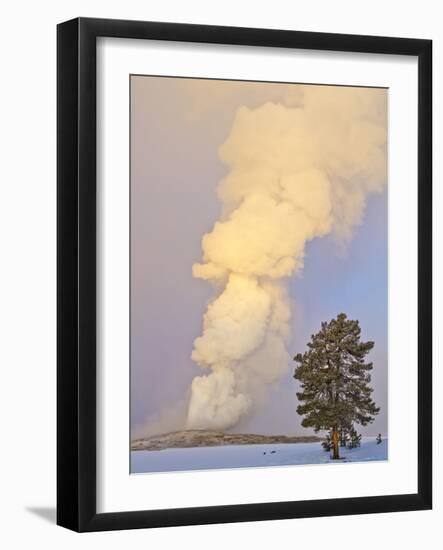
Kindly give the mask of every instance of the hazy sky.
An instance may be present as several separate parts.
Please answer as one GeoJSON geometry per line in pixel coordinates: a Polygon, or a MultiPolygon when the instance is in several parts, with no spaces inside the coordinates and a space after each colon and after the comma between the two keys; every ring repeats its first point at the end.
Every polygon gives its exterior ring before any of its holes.
{"type": "MultiPolygon", "coordinates": [[[[280,101],[289,106],[296,106],[304,97],[299,86],[179,79],[137,76],[131,78],[131,414],[133,433],[156,426],[162,431],[181,427],[176,422],[185,415],[192,379],[206,373],[191,360],[194,340],[202,334],[202,316],[217,290],[210,282],[192,277],[192,265],[202,260],[202,236],[211,231],[220,214],[221,206],[216,194],[217,185],[229,170],[219,157],[219,147],[229,136],[238,107],[245,105],[252,109],[270,101],[280,101]]],[[[341,312],[360,320],[363,338],[375,340],[375,347],[369,358],[374,362],[373,378],[374,398],[381,411],[374,424],[360,431],[368,434],[387,433],[387,190],[369,195],[362,223],[355,228],[346,245],[333,234],[311,240],[306,245],[303,270],[288,279],[288,291],[292,312],[288,349],[289,355],[304,351],[312,333],[319,331],[321,321],[330,319],[341,312]]],[[[292,377],[295,363],[291,362],[288,373],[270,388],[267,397],[235,426],[234,431],[299,434],[306,433],[296,412],[296,383],[292,377]]]]}

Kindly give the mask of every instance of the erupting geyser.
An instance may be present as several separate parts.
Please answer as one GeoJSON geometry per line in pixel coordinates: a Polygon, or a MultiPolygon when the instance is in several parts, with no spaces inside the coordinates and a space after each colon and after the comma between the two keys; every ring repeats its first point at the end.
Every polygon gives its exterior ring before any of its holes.
{"type": "Polygon", "coordinates": [[[193,265],[193,276],[218,283],[221,291],[204,313],[202,335],[195,340],[191,359],[210,372],[193,379],[186,427],[190,429],[226,429],[235,425],[267,388],[287,371],[289,358],[285,345],[289,331],[290,309],[285,290],[285,280],[302,269],[306,243],[313,238],[324,236],[334,231],[339,238],[350,239],[353,227],[361,221],[368,193],[381,192],[386,181],[386,102],[384,90],[339,87],[301,86],[304,95],[299,107],[289,106],[282,103],[267,103],[255,109],[242,107],[237,110],[230,134],[220,149],[220,157],[230,170],[218,186],[218,196],[222,205],[222,215],[202,241],[203,263],[193,265]]]}

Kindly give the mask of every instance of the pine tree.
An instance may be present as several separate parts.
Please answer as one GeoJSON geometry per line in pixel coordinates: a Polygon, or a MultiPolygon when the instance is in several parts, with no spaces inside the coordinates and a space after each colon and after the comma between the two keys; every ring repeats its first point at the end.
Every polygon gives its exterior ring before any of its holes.
{"type": "Polygon", "coordinates": [[[349,449],[354,449],[352,448],[360,447],[361,443],[361,434],[358,434],[354,427],[352,427],[349,432],[349,441],[348,445],[349,449]]]}
{"type": "Polygon", "coordinates": [[[349,320],[344,313],[340,313],[336,319],[322,323],[320,332],[312,336],[305,353],[296,355],[294,359],[298,364],[293,377],[300,381],[301,391],[296,394],[300,403],[296,410],[303,418],[302,423],[303,427],[314,427],[315,431],[330,430],[333,449],[333,459],[339,459],[339,431],[356,423],[364,426],[372,422],[379,409],[371,398],[373,389],[369,386],[371,379],[370,372],[374,365],[370,362],[366,363],[365,358],[375,345],[372,341],[360,342],[361,329],[357,320],[349,320]]]}

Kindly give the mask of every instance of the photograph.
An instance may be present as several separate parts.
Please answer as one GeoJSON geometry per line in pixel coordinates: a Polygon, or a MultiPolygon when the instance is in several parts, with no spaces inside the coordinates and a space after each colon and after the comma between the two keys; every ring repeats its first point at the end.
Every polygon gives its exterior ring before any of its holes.
{"type": "Polygon", "coordinates": [[[387,160],[388,92],[387,88],[193,78],[130,74],[130,398],[131,416],[130,469],[132,474],[201,470],[337,464],[388,460],[388,189],[387,160]]]}
{"type": "Polygon", "coordinates": [[[4,140],[2,163],[2,323],[0,416],[2,423],[0,549],[18,550],[44,546],[44,550],[140,549],[217,550],[275,550],[293,544],[312,550],[353,545],[360,550],[435,550],[443,534],[443,486],[433,475],[443,461],[442,427],[443,354],[443,214],[443,154],[443,132],[438,128],[443,110],[443,34],[439,2],[372,4],[359,10],[351,0],[268,3],[180,1],[151,2],[90,0],[25,2],[3,4],[2,121],[4,140]]]}

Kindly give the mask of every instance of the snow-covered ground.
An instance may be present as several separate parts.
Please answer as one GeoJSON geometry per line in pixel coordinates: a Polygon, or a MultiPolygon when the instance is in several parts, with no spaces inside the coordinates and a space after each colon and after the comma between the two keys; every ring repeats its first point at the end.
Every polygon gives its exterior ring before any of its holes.
{"type": "Polygon", "coordinates": [[[251,445],[234,445],[214,447],[182,448],[175,448],[151,451],[131,451],[131,473],[165,472],[214,469],[227,469],[236,468],[312,464],[375,461],[388,460],[388,441],[384,438],[381,444],[377,445],[374,437],[362,439],[361,447],[354,449],[340,448],[340,454],[343,460],[331,461],[329,454],[323,450],[320,443],[308,443],[263,445],[259,444],[251,445]]]}

